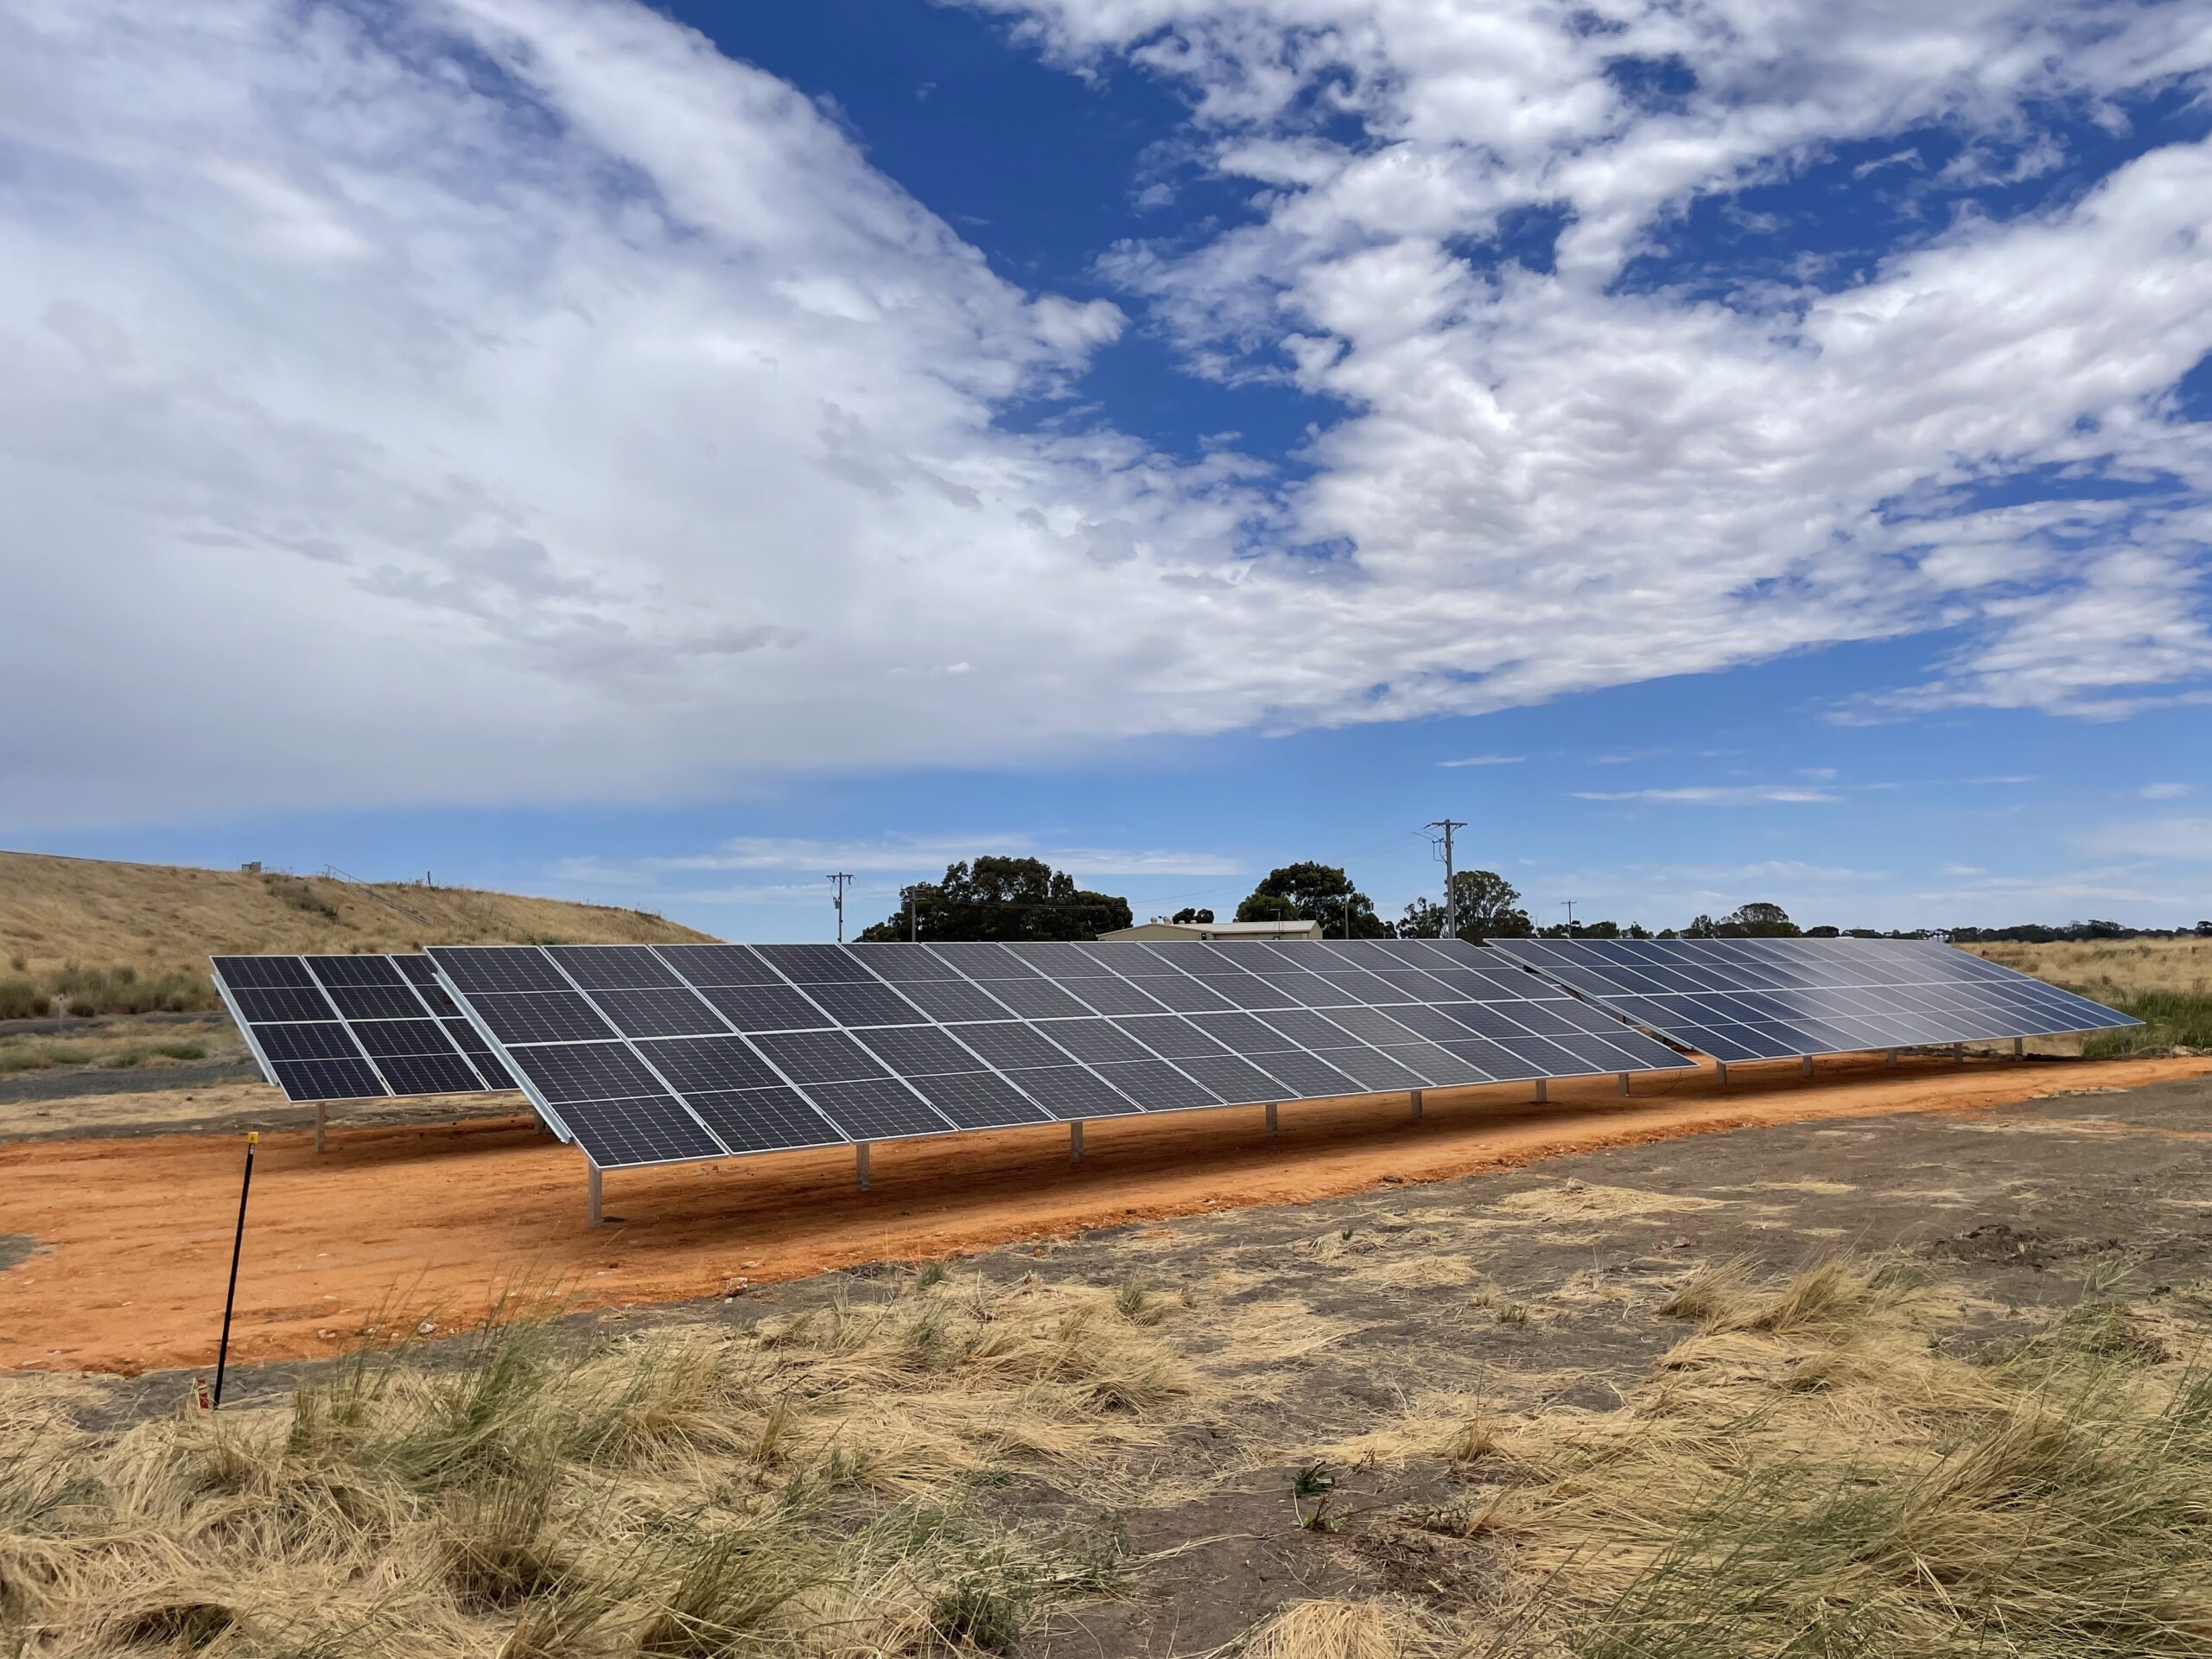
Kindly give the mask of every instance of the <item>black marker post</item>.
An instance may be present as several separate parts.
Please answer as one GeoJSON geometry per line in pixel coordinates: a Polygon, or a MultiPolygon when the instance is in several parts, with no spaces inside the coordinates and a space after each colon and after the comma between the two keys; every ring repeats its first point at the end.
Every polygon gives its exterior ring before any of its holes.
{"type": "Polygon", "coordinates": [[[227,1351],[247,1204],[257,1141],[257,1132],[248,1132],[240,1201],[219,1350],[219,1362],[213,1397],[213,1408],[219,1408],[226,1369],[227,1351]]]}

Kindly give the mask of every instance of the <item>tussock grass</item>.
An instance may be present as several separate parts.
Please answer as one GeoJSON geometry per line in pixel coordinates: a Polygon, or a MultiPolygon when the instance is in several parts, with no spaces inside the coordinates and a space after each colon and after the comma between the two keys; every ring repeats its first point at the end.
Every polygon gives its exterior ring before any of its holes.
{"type": "Polygon", "coordinates": [[[849,1302],[746,1329],[685,1327],[570,1352],[547,1326],[499,1319],[435,1363],[405,1351],[359,1352],[280,1405],[164,1417],[108,1437],[76,1431],[60,1411],[24,1408],[0,1425],[0,1652],[100,1656],[164,1647],[253,1655],[779,1655],[798,1659],[1009,1648],[1043,1611],[1111,1589],[1121,1551],[1105,1535],[1060,1540],[1027,1536],[985,1497],[1026,1469],[1067,1479],[1156,1440],[1199,1389],[1154,1326],[1118,1310],[1112,1293],[969,1279],[864,1306],[849,1302]]]}
{"type": "Polygon", "coordinates": [[[1738,1263],[1709,1270],[1675,1294],[1671,1311],[1701,1325],[1618,1414],[1554,1412],[1502,1427],[1491,1488],[1454,1516],[1457,1530],[1503,1541],[1523,1577],[1541,1583],[1534,1617],[1469,1649],[1487,1655],[1573,1655],[1583,1659],[1713,1659],[1752,1654],[1845,1659],[2003,1655],[2033,1659],[2172,1659],[2212,1651],[2212,1376],[2149,1342],[2116,1303],[2083,1302],[2037,1338],[1977,1364],[1944,1354],[1929,1338],[1929,1293],[1889,1265],[1826,1262],[1764,1288],[1738,1263]]]}
{"type": "Polygon", "coordinates": [[[2212,991],[2166,989],[2122,995],[2094,985],[2079,988],[2082,993],[2145,1022],[2142,1026],[2094,1033],[2083,1040],[2082,1053],[2094,1058],[2112,1058],[2178,1047],[2212,1052],[2212,991]]]}
{"type": "Polygon", "coordinates": [[[1377,1601],[1328,1599],[1295,1602],[1269,1618],[1247,1637],[1238,1650],[1243,1659],[1415,1659],[1450,1651],[1425,1623],[1404,1610],[1377,1601]]]}

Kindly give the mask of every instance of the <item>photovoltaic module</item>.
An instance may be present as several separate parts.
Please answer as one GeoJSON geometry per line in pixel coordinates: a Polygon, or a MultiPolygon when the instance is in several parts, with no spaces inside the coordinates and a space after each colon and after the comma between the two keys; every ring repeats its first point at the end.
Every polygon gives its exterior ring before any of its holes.
{"type": "Polygon", "coordinates": [[[1575,990],[1623,1019],[1726,1063],[2031,1036],[2126,1027],[2140,1021],[2039,980],[1940,943],[1925,941],[1751,938],[1658,940],[1493,939],[1491,948],[1575,990]]]}
{"type": "Polygon", "coordinates": [[[266,1078],[296,1102],[497,1092],[516,1088],[506,1070],[441,985],[429,959],[423,956],[334,955],[213,957],[215,983],[266,1078]]]}
{"type": "Polygon", "coordinates": [[[429,955],[457,999],[548,1122],[604,1168],[1235,1104],[1688,1067],[1689,1061],[1561,989],[1460,941],[1047,944],[723,944],[431,947],[429,955]]]}

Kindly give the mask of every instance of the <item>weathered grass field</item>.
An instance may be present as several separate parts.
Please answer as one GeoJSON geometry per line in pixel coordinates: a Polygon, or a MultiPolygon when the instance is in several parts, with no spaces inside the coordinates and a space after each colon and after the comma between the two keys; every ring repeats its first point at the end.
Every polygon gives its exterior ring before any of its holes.
{"type": "Polygon", "coordinates": [[[667,1308],[563,1319],[555,1287],[515,1287],[490,1331],[298,1367],[236,1373],[220,1415],[181,1408],[186,1379],[0,1378],[0,1650],[23,1655],[772,1655],[1275,1656],[1277,1659],[1703,1659],[1739,1655],[2176,1659],[2212,1651],[2211,1082],[2080,1094],[2056,1066],[2047,1097],[1994,1110],[1770,1127],[1567,1158],[1453,1182],[1138,1225],[942,1264],[884,1265],[667,1308]]]}

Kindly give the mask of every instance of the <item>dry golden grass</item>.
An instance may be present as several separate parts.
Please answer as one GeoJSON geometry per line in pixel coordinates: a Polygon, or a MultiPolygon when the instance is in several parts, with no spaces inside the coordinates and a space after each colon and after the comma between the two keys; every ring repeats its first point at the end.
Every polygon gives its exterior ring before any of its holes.
{"type": "Polygon", "coordinates": [[[1294,1603],[1268,1620],[1245,1639],[1237,1650],[1243,1659],[1413,1659],[1445,1651],[1435,1632],[1424,1622],[1401,1607],[1373,1600],[1316,1599],[1294,1603]]]}
{"type": "Polygon", "coordinates": [[[1028,1471],[1070,1481],[1158,1440],[1203,1396],[1160,1333],[1179,1311],[1033,1281],[1005,1289],[969,1279],[739,1330],[706,1326],[666,1330],[578,1357],[560,1353],[545,1330],[494,1326],[459,1367],[429,1368],[405,1356],[362,1356],[283,1406],[175,1414],[110,1436],[75,1429],[59,1395],[28,1385],[0,1395],[0,1652],[98,1656],[171,1647],[244,1655],[523,1656],[772,1654],[824,1659],[1009,1646],[1043,1610],[1104,1593],[1121,1567],[1111,1529],[1039,1536],[1007,1518],[994,1495],[1028,1471]]]}
{"type": "MultiPolygon", "coordinates": [[[[207,958],[220,953],[414,951],[429,944],[683,942],[708,937],[645,912],[504,893],[397,884],[360,885],[333,880],[0,852],[0,982],[29,981],[45,993],[62,986],[59,976],[73,963],[97,970],[130,969],[140,983],[181,975],[209,1007],[207,958]],[[421,923],[370,896],[389,899],[426,918],[421,923]]],[[[81,1001],[99,1002],[100,987],[88,985],[81,1001]]]]}
{"type": "Polygon", "coordinates": [[[2058,984],[2075,988],[2107,986],[2126,994],[2169,990],[2212,995],[2212,939],[2180,938],[2068,942],[2034,944],[1999,942],[1970,944],[1962,947],[1998,963],[2058,984]]]}
{"type": "Polygon", "coordinates": [[[1471,1652],[1714,1659],[1742,1654],[2017,1656],[2028,1659],[2177,1659],[2212,1650],[2212,1381],[2113,1303],[2084,1302],[2035,1338],[1967,1362],[1929,1340],[1943,1299],[1893,1268],[1827,1262],[1769,1287],[1738,1267],[1702,1274],[1674,1300],[1672,1312],[1701,1319],[1702,1330],[1662,1359],[1654,1379],[1615,1414],[1553,1413],[1502,1425],[1490,1463],[1496,1483],[1464,1508],[1460,1528],[1507,1543],[1520,1574],[1543,1587],[1509,1636],[1471,1632],[1471,1652]]]}

